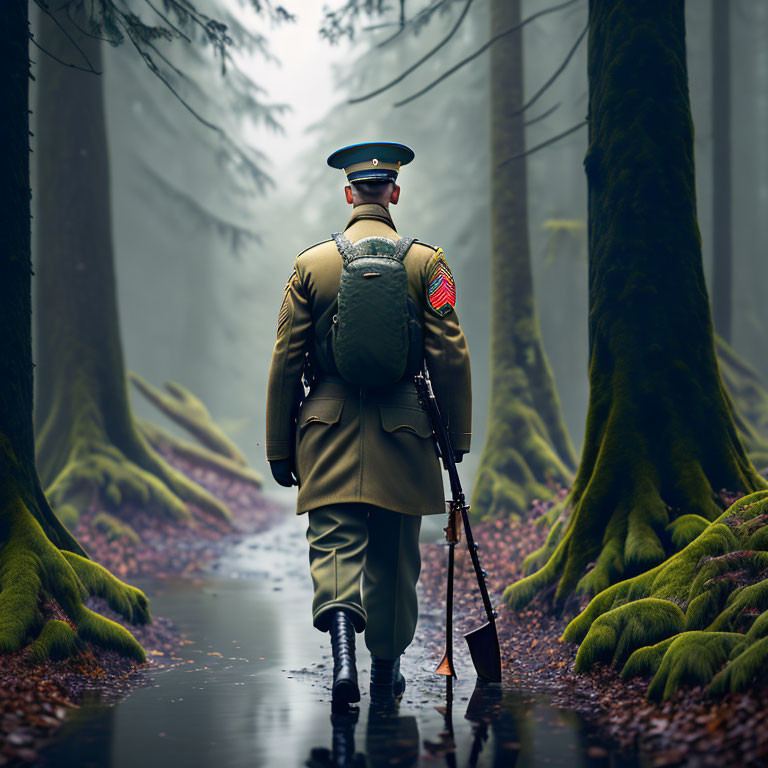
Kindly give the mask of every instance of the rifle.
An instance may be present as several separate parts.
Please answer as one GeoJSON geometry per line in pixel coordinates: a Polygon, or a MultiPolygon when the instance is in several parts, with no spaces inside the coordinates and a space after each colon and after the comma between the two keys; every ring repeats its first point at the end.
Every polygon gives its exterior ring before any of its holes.
{"type": "Polygon", "coordinates": [[[460,481],[447,427],[441,416],[431,384],[426,364],[414,378],[417,394],[429,417],[437,451],[449,476],[452,498],[446,501],[448,523],[445,529],[448,553],[445,653],[436,671],[437,674],[456,677],[453,662],[453,645],[452,641],[454,549],[460,538],[460,527],[463,522],[467,544],[488,622],[464,635],[478,677],[493,682],[501,682],[501,667],[500,650],[495,620],[496,614],[492,606],[485,581],[485,573],[480,564],[478,554],[479,546],[474,542],[468,514],[469,510],[460,481]]]}

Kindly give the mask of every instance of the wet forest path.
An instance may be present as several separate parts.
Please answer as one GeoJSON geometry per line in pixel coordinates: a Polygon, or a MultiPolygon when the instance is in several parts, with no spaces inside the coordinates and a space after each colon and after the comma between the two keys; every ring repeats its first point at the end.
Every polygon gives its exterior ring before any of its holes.
{"type": "Polygon", "coordinates": [[[268,531],[244,538],[215,564],[209,575],[200,579],[145,579],[136,583],[151,595],[154,615],[170,617],[185,637],[181,665],[148,673],[148,684],[115,706],[88,700],[69,719],[56,741],[45,752],[41,766],[166,768],[170,766],[228,768],[243,766],[455,766],[642,766],[642,758],[614,752],[577,713],[552,707],[544,697],[494,687],[474,692],[475,680],[465,649],[457,644],[459,681],[455,684],[452,724],[456,748],[453,752],[446,728],[443,679],[433,674],[435,662],[423,639],[443,621],[440,612],[424,609],[415,641],[402,661],[409,684],[397,713],[372,710],[367,691],[369,658],[362,642],[357,642],[362,698],[358,714],[331,716],[329,680],[332,664],[326,635],[314,631],[310,625],[311,587],[307,564],[303,520],[291,517],[268,531]]]}

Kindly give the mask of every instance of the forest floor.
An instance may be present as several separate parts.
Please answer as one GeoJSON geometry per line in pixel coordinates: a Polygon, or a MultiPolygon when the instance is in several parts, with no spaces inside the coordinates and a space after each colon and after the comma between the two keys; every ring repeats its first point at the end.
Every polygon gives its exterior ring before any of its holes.
{"type": "MultiPolygon", "coordinates": [[[[504,587],[521,577],[522,558],[542,544],[547,530],[534,524],[546,507],[539,502],[521,522],[486,522],[472,526],[494,605],[499,612],[498,625],[505,685],[524,691],[546,694],[554,706],[575,710],[601,730],[606,737],[628,751],[646,753],[654,766],[696,765],[701,766],[741,766],[764,765],[768,762],[768,688],[739,695],[730,694],[718,702],[706,697],[701,688],[684,689],[664,704],[655,704],[644,699],[649,680],[639,678],[624,682],[616,669],[602,665],[590,674],[576,675],[572,669],[578,646],[559,641],[568,620],[580,606],[572,606],[568,616],[553,616],[542,600],[521,611],[514,611],[500,603],[504,587]]],[[[477,590],[472,567],[463,539],[456,550],[455,629],[462,634],[486,622],[477,590]]],[[[438,544],[422,545],[423,569],[422,584],[425,606],[435,611],[444,605],[445,547],[438,544]]],[[[437,659],[442,655],[443,637],[437,630],[429,640],[437,659]]]]}
{"type": "MultiPolygon", "coordinates": [[[[155,617],[149,626],[128,625],[101,600],[88,600],[90,608],[127,627],[147,652],[147,663],[141,664],[113,652],[90,645],[76,656],[65,660],[33,664],[27,651],[0,655],[0,767],[35,762],[41,748],[52,740],[70,711],[89,694],[111,703],[121,700],[132,691],[151,682],[156,673],[182,662],[177,650],[188,642],[167,618],[155,617]]],[[[83,513],[73,533],[94,560],[128,583],[134,578],[180,576],[192,578],[206,571],[214,561],[243,536],[268,529],[285,511],[268,502],[254,486],[226,478],[207,468],[197,466],[176,456],[166,456],[170,463],[225,503],[232,512],[232,523],[228,525],[196,509],[192,509],[192,519],[187,525],[155,517],[140,509],[122,508],[118,517],[131,525],[141,538],[138,544],[125,537],[111,539],[93,526],[93,520],[102,510],[97,501],[83,513]]],[[[60,606],[48,602],[42,611],[54,618],[65,618],[60,606]]]]}

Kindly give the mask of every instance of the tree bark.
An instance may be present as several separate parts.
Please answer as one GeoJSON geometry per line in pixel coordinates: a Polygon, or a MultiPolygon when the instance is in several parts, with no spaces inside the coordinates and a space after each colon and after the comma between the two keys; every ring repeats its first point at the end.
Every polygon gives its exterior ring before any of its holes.
{"type": "MultiPolygon", "coordinates": [[[[522,512],[534,498],[548,498],[557,487],[568,486],[576,462],[574,450],[564,423],[551,369],[543,347],[534,304],[528,225],[526,161],[512,158],[524,151],[523,98],[523,53],[522,30],[507,36],[491,48],[491,166],[492,242],[491,265],[491,391],[487,435],[473,496],[473,511],[489,516],[522,512]]],[[[520,23],[521,0],[492,0],[491,29],[493,33],[520,23]]]]}
{"type": "Polygon", "coordinates": [[[712,307],[716,332],[728,343],[732,342],[732,278],[731,181],[731,62],[730,39],[730,0],[712,0],[712,102],[713,182],[713,270],[712,307]]]}
{"type": "Polygon", "coordinates": [[[549,584],[559,581],[555,600],[563,600],[574,591],[594,594],[616,581],[654,566],[679,547],[678,520],[695,515],[711,521],[723,512],[721,491],[750,492],[767,487],[745,454],[719,373],[701,255],[701,245],[696,213],[692,127],[687,80],[683,0],[591,0],[588,61],[590,146],[585,161],[589,191],[590,396],[584,451],[569,502],[573,511],[568,522],[531,562],[545,563],[539,571],[508,588],[505,599],[520,605],[549,584]]]}
{"type": "MultiPolygon", "coordinates": [[[[97,494],[114,509],[128,502],[156,508],[178,519],[190,515],[183,501],[189,501],[226,520],[230,514],[222,504],[165,463],[148,444],[135,425],[129,402],[118,315],[111,221],[109,165],[101,76],[63,66],[45,55],[38,64],[38,182],[39,192],[36,258],[37,279],[38,383],[37,391],[38,467],[54,504],[68,503],[81,510],[97,494]]],[[[41,45],[60,60],[69,61],[85,56],[96,71],[102,69],[101,42],[79,31],[63,12],[56,15],[83,54],[79,52],[48,15],[41,15],[38,39],[41,45]]],[[[74,9],[80,27],[88,27],[84,12],[74,9]]]]}

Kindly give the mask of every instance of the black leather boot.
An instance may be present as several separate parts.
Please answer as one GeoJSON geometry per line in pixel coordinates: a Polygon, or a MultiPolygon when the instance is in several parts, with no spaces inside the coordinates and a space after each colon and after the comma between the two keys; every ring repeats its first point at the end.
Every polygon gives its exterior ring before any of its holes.
{"type": "Polygon", "coordinates": [[[401,695],[404,691],[406,687],[406,680],[400,672],[400,657],[393,659],[384,659],[372,655],[370,683],[371,691],[371,696],[391,695],[396,697],[401,695]]]}
{"type": "Polygon", "coordinates": [[[332,694],[332,700],[334,704],[342,704],[358,702],[360,697],[355,659],[355,634],[354,625],[348,614],[342,610],[336,610],[331,618],[330,631],[334,664],[332,694]]]}

